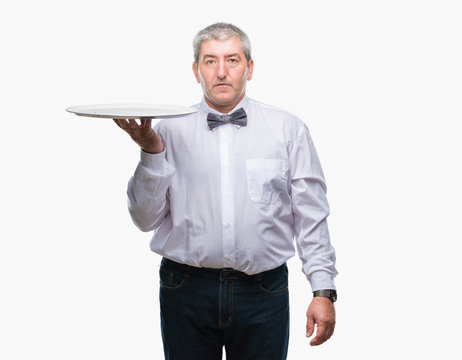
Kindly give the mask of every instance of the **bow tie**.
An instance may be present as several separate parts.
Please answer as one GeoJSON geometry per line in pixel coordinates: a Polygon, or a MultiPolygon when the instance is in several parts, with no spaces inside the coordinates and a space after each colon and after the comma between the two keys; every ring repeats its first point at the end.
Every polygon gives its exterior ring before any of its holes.
{"type": "Polygon", "coordinates": [[[242,108],[240,108],[231,114],[222,115],[218,115],[210,112],[207,116],[207,122],[210,129],[212,130],[221,125],[228,123],[230,123],[241,126],[247,126],[247,116],[245,110],[242,108]]]}

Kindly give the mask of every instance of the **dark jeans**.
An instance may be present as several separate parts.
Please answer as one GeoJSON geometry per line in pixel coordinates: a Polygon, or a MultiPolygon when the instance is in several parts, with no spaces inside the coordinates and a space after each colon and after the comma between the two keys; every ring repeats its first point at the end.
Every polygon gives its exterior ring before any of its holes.
{"type": "Polygon", "coordinates": [[[289,328],[288,274],[286,263],[275,269],[251,276],[231,269],[211,269],[191,267],[163,258],[160,270],[160,294],[161,322],[165,359],[174,360],[221,360],[223,345],[226,350],[227,360],[285,360],[287,355],[289,328]]]}

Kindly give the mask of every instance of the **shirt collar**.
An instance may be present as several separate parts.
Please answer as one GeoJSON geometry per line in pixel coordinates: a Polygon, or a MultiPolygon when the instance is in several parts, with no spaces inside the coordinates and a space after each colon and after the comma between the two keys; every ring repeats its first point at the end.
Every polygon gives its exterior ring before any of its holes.
{"type": "MultiPolygon", "coordinates": [[[[207,103],[204,97],[199,105],[199,110],[200,114],[204,117],[204,119],[207,117],[208,113],[214,113],[219,115],[223,115],[223,113],[211,108],[207,103]]],[[[241,101],[227,114],[229,114],[233,113],[236,110],[242,107],[246,112],[247,113],[248,113],[248,109],[249,101],[248,97],[245,95],[241,101]]]]}

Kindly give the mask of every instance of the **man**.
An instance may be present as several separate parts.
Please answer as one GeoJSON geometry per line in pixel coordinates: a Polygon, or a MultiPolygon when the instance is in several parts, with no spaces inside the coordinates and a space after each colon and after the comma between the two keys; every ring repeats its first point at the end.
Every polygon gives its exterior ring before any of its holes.
{"type": "Polygon", "coordinates": [[[333,278],[336,274],[334,250],[330,243],[326,220],[329,210],[325,195],[325,185],[320,164],[307,127],[303,122],[291,114],[248,98],[245,94],[246,82],[252,78],[254,66],[247,35],[231,24],[218,23],[201,30],[195,37],[193,71],[205,94],[197,113],[161,121],[152,129],[150,120],[114,120],[141,148],[141,160],[128,186],[129,210],[135,224],[143,231],[154,231],[150,249],[163,256],[160,272],[160,294],[162,333],[166,359],[221,359],[224,345],[228,360],[285,359],[287,355],[289,319],[286,261],[295,254],[294,237],[304,270],[315,295],[307,311],[307,337],[311,337],[317,324],[316,335],[309,344],[320,345],[332,336],[335,324],[334,303],[336,296],[333,278]]]}

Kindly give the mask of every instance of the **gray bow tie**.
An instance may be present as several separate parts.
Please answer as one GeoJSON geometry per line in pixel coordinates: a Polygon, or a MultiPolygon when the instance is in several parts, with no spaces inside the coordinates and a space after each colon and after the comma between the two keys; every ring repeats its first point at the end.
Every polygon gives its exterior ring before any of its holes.
{"type": "Polygon", "coordinates": [[[208,125],[211,130],[215,129],[217,127],[226,123],[230,123],[241,126],[247,126],[247,116],[245,110],[242,108],[240,108],[231,114],[222,115],[218,115],[210,112],[207,116],[207,121],[208,125]]]}

